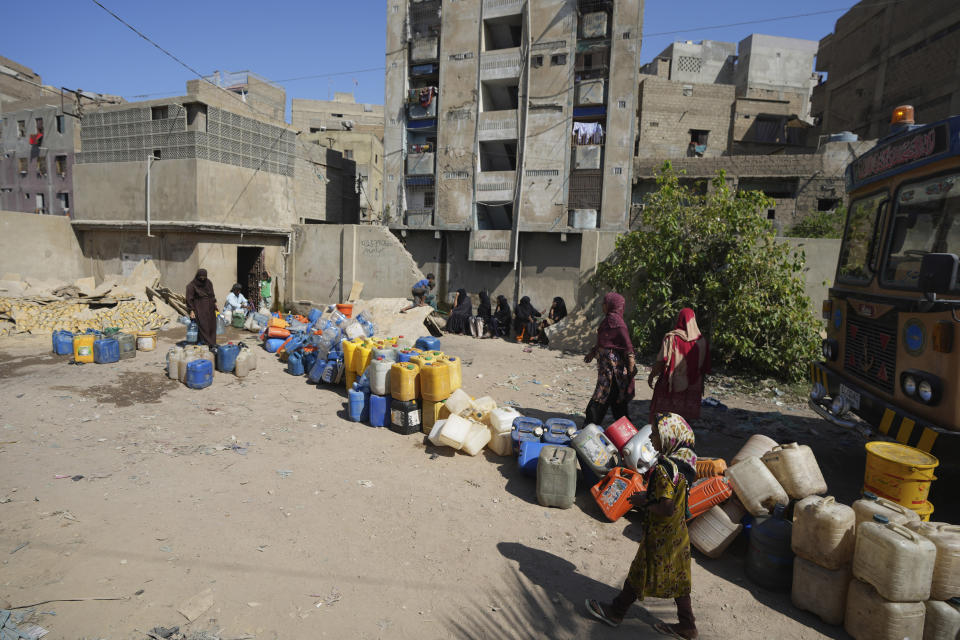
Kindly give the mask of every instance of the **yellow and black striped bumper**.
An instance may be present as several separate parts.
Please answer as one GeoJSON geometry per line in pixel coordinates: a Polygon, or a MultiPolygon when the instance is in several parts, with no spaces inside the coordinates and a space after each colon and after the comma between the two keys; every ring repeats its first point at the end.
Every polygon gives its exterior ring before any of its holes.
{"type": "Polygon", "coordinates": [[[960,453],[960,433],[939,427],[902,409],[878,397],[859,384],[844,377],[829,369],[822,363],[817,362],[810,365],[810,375],[812,384],[821,383],[827,391],[827,395],[831,397],[838,393],[841,382],[847,387],[860,393],[860,408],[852,411],[859,417],[868,423],[880,434],[906,445],[912,446],[931,453],[943,460],[948,460],[960,453]]]}

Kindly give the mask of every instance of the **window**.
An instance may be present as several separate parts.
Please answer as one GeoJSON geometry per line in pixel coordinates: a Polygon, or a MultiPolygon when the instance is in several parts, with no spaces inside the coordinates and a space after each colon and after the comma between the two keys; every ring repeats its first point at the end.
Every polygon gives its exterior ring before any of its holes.
{"type": "Polygon", "coordinates": [[[29,159],[27,158],[18,158],[18,170],[20,174],[26,174],[28,169],[28,165],[29,159]]]}
{"type": "Polygon", "coordinates": [[[424,191],[424,208],[432,208],[435,204],[435,191],[424,191]]]}
{"type": "Polygon", "coordinates": [[[25,137],[26,133],[26,124],[25,120],[18,120],[17,124],[18,132],[18,137],[25,137]]]}
{"type": "Polygon", "coordinates": [[[343,156],[347,159],[353,159],[353,150],[351,149],[345,149],[343,153],[343,156]]]}
{"type": "Polygon", "coordinates": [[[531,62],[533,68],[539,68],[543,66],[543,55],[536,55],[531,57],[531,62]]]}
{"type": "Polygon", "coordinates": [[[377,187],[375,190],[375,196],[374,200],[377,201],[379,200],[379,190],[377,187]]]}
{"type": "Polygon", "coordinates": [[[839,204],[840,200],[836,198],[817,198],[817,210],[822,212],[831,211],[835,210],[839,204]]]}
{"type": "Polygon", "coordinates": [[[58,133],[64,133],[64,126],[65,124],[63,115],[56,115],[56,128],[58,133]]]}
{"type": "Polygon", "coordinates": [[[873,257],[875,249],[875,230],[880,211],[880,205],[887,195],[884,191],[854,201],[850,205],[845,233],[839,257],[838,280],[855,283],[865,283],[871,281],[873,274],[873,257]]]}
{"type": "Polygon", "coordinates": [[[39,214],[43,214],[47,213],[45,203],[44,195],[41,193],[37,193],[36,196],[35,203],[36,207],[35,212],[39,214]]]}
{"type": "Polygon", "coordinates": [[[692,129],[689,131],[690,135],[690,141],[697,145],[706,145],[708,140],[709,130],[700,130],[692,129]]]}
{"type": "Polygon", "coordinates": [[[161,158],[161,150],[159,149],[154,149],[152,152],[152,156],[154,160],[160,160],[161,158]]]}
{"type": "Polygon", "coordinates": [[[60,204],[61,210],[65,213],[69,213],[70,207],[70,200],[69,193],[61,192],[56,195],[60,204]]]}
{"type": "Polygon", "coordinates": [[[551,66],[557,66],[566,65],[567,56],[564,52],[563,54],[557,54],[551,55],[551,66]]]}
{"type": "Polygon", "coordinates": [[[48,171],[47,166],[47,156],[37,156],[37,166],[38,174],[42,176],[46,176],[48,171]]]}
{"type": "Polygon", "coordinates": [[[56,173],[61,177],[65,177],[66,171],[67,157],[64,155],[56,155],[55,158],[55,165],[56,173]]]}
{"type": "Polygon", "coordinates": [[[925,179],[900,186],[894,201],[895,206],[881,280],[884,284],[913,289],[917,288],[921,262],[926,253],[960,253],[960,176],[960,172],[925,179]]]}
{"type": "Polygon", "coordinates": [[[43,120],[43,118],[39,118],[39,117],[35,119],[36,133],[43,133],[44,129],[43,120]]]}
{"type": "Polygon", "coordinates": [[[344,116],[344,114],[340,113],[331,113],[331,116],[334,117],[339,118],[343,118],[344,116]]]}
{"type": "Polygon", "coordinates": [[[786,137],[785,132],[785,118],[773,116],[757,116],[754,121],[752,128],[754,132],[753,141],[757,142],[778,143],[784,142],[786,137]]]}
{"type": "Polygon", "coordinates": [[[151,120],[160,120],[168,118],[168,106],[156,106],[151,108],[151,120]]]}
{"type": "Polygon", "coordinates": [[[770,220],[774,220],[775,218],[776,210],[774,209],[768,209],[767,214],[767,219],[770,220]]]}

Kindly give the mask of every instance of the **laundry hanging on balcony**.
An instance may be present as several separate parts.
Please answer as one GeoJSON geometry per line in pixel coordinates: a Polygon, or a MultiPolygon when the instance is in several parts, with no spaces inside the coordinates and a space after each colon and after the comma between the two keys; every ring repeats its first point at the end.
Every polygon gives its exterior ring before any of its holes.
{"type": "Polygon", "coordinates": [[[427,87],[419,89],[419,103],[421,107],[425,108],[429,107],[433,100],[435,95],[435,91],[436,91],[434,87],[427,87]]]}
{"type": "Polygon", "coordinates": [[[30,145],[39,145],[43,138],[44,132],[40,131],[36,133],[29,136],[29,141],[30,145]]]}
{"type": "Polygon", "coordinates": [[[603,144],[604,140],[604,132],[601,123],[590,123],[574,122],[572,134],[574,143],[578,145],[584,145],[603,144]]]}

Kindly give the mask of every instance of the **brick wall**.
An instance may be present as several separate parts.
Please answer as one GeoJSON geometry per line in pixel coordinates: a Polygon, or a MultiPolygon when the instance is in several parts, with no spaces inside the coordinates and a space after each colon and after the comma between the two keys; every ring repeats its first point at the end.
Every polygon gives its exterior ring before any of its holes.
{"type": "Polygon", "coordinates": [[[691,138],[691,129],[709,131],[708,142],[705,157],[715,157],[725,153],[728,144],[731,113],[735,97],[735,87],[730,85],[684,84],[650,76],[642,76],[640,86],[640,117],[638,158],[644,159],[661,158],[682,158],[686,156],[691,138]]]}

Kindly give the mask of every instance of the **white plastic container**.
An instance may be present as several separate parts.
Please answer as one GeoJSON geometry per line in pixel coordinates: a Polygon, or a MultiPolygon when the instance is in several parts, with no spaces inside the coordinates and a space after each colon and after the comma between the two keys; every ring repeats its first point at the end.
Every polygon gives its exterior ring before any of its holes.
{"type": "Polygon", "coordinates": [[[241,349],[237,357],[235,369],[234,371],[236,376],[242,378],[247,376],[250,372],[256,368],[257,360],[256,353],[250,349],[241,349]]]}
{"type": "Polygon", "coordinates": [[[652,429],[651,425],[645,425],[626,443],[621,451],[622,463],[630,469],[644,474],[656,463],[658,455],[651,441],[652,429]]]}
{"type": "Polygon", "coordinates": [[[848,591],[852,576],[850,567],[846,566],[832,571],[800,557],[794,559],[791,595],[792,602],[799,608],[815,614],[828,624],[841,625],[844,619],[848,591]]]}
{"type": "Polygon", "coordinates": [[[484,414],[486,414],[497,408],[497,402],[490,396],[483,396],[472,401],[473,407],[478,411],[484,414]]]}
{"type": "Polygon", "coordinates": [[[487,447],[496,454],[502,456],[512,455],[512,436],[511,438],[513,420],[521,415],[516,410],[510,407],[495,409],[484,416],[487,427],[491,435],[487,447]]]}
{"type": "Polygon", "coordinates": [[[446,419],[440,419],[436,420],[428,436],[428,440],[433,444],[437,446],[444,446],[439,440],[439,433],[443,428],[446,422],[446,419]]]}
{"type": "Polygon", "coordinates": [[[875,516],[874,522],[863,522],[858,528],[853,563],[853,576],[872,585],[883,598],[892,602],[915,602],[929,599],[932,579],[936,558],[936,548],[931,541],[901,525],[887,522],[882,516],[875,516]]]}
{"type": "Polygon", "coordinates": [[[351,319],[343,329],[344,333],[349,340],[350,340],[367,336],[362,325],[354,319],[351,319]]]}
{"type": "Polygon", "coordinates": [[[795,504],[791,545],[796,555],[827,569],[836,570],[850,563],[853,556],[856,532],[854,510],[850,507],[836,502],[832,496],[823,497],[810,496],[795,504]]]}
{"type": "Polygon", "coordinates": [[[442,445],[451,447],[457,450],[461,449],[470,433],[472,422],[457,415],[451,415],[445,421],[443,426],[438,433],[436,443],[442,445]]]}
{"type": "Polygon", "coordinates": [[[778,445],[762,456],[762,460],[785,490],[790,498],[799,500],[815,494],[824,494],[827,490],[827,486],[815,457],[809,446],[790,443],[783,445],[778,445]]]}
{"type": "Polygon", "coordinates": [[[879,497],[870,492],[865,492],[862,498],[852,504],[856,517],[855,525],[858,529],[861,523],[873,521],[873,515],[880,515],[885,517],[892,523],[907,525],[912,522],[920,523],[920,516],[914,511],[904,506],[884,498],[879,497]]]}
{"type": "Polygon", "coordinates": [[[167,369],[167,374],[169,379],[177,380],[179,375],[179,363],[184,357],[184,349],[181,347],[173,347],[168,350],[166,357],[167,369]]]}
{"type": "Polygon", "coordinates": [[[477,455],[491,440],[491,433],[488,427],[480,423],[471,421],[469,427],[469,431],[460,450],[465,453],[471,456],[477,455]]]}
{"type": "Polygon", "coordinates": [[[711,558],[718,558],[733,541],[744,527],[738,522],[734,523],[720,506],[716,505],[687,524],[690,541],[692,545],[705,555],[711,558]]]}
{"type": "Polygon", "coordinates": [[[788,505],[789,501],[787,494],[773,475],[757,456],[749,456],[726,469],[725,475],[745,508],[754,516],[769,515],[776,504],[788,505]]]}
{"type": "Polygon", "coordinates": [[[922,640],[926,610],[923,602],[891,602],[881,597],[873,587],[857,579],[852,579],[849,587],[843,628],[856,640],[922,640]]]}
{"type": "Polygon", "coordinates": [[[960,636],[960,606],[954,603],[935,600],[930,600],[925,603],[926,613],[923,636],[923,640],[957,640],[960,636]]]}
{"type": "Polygon", "coordinates": [[[909,523],[907,527],[923,536],[932,542],[936,549],[936,557],[930,596],[930,600],[948,600],[955,597],[960,597],[960,526],[946,523],[934,522],[909,523]]]}
{"type": "Polygon", "coordinates": [[[743,518],[747,513],[747,511],[743,506],[739,499],[734,495],[720,505],[718,505],[727,515],[733,523],[740,523],[743,518]]]}
{"type": "Polygon", "coordinates": [[[730,466],[734,465],[748,457],[753,456],[760,458],[779,444],[776,441],[762,434],[753,434],[730,462],[730,466]]]}
{"type": "Polygon", "coordinates": [[[366,373],[370,386],[371,393],[382,396],[389,396],[391,392],[390,379],[391,369],[394,363],[385,359],[372,360],[367,368],[366,373]]]}
{"type": "Polygon", "coordinates": [[[444,403],[451,415],[460,415],[463,411],[473,408],[473,403],[471,398],[462,388],[458,388],[451,393],[444,403]]]}

